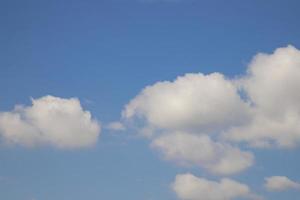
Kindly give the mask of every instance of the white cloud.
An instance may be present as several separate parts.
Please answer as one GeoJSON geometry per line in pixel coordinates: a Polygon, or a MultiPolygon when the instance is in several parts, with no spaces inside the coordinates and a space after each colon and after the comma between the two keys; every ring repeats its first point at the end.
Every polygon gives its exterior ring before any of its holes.
{"type": "Polygon", "coordinates": [[[292,46],[277,49],[272,55],[264,54],[258,54],[249,65],[248,74],[240,80],[241,86],[253,104],[253,119],[246,125],[233,127],[225,136],[228,139],[237,142],[245,141],[246,142],[253,146],[262,147],[269,147],[276,146],[286,148],[294,147],[300,144],[300,72],[300,51],[292,46]]]}
{"type": "Polygon", "coordinates": [[[249,104],[241,99],[238,92],[238,89],[233,81],[227,80],[221,73],[216,73],[205,75],[199,73],[197,74],[187,74],[178,78],[172,82],[167,81],[159,82],[145,88],[132,100],[126,106],[122,113],[123,120],[131,122],[139,127],[139,133],[146,136],[152,140],[152,146],[160,151],[166,159],[171,160],[184,165],[195,165],[203,168],[214,174],[224,175],[228,175],[240,172],[251,166],[254,161],[254,156],[249,152],[244,152],[237,148],[223,142],[215,142],[210,138],[221,131],[226,130],[234,125],[240,125],[246,123],[251,116],[249,104]]]}
{"type": "Polygon", "coordinates": [[[175,161],[177,163],[186,166],[191,166],[195,165],[206,169],[212,173],[222,175],[228,175],[240,172],[251,166],[254,162],[254,157],[252,153],[243,151],[230,145],[212,141],[209,136],[205,135],[197,135],[186,133],[180,132],[171,133],[165,134],[153,140],[152,147],[159,150],[167,160],[175,161]]]}
{"type": "Polygon", "coordinates": [[[180,76],[175,81],[161,81],[146,87],[123,108],[122,119],[127,126],[132,126],[138,130],[140,134],[146,136],[151,140],[152,146],[161,151],[165,158],[180,164],[200,166],[215,174],[232,174],[242,171],[253,164],[254,156],[249,152],[242,151],[238,147],[230,146],[227,142],[238,143],[246,143],[253,147],[271,147],[290,148],[300,145],[300,51],[292,46],[276,49],[272,55],[259,53],[250,63],[246,74],[237,79],[228,79],[218,72],[206,75],[199,73],[180,76]],[[195,149],[197,145],[206,147],[193,152],[191,146],[195,149]],[[205,153],[213,152],[211,157],[205,153]],[[214,161],[217,165],[211,165],[214,161]]]}
{"type": "Polygon", "coordinates": [[[272,117],[268,117],[263,114],[257,114],[253,120],[247,125],[239,127],[233,127],[223,136],[228,140],[235,142],[245,142],[249,143],[252,147],[267,148],[276,146],[282,148],[291,148],[299,145],[300,139],[300,116],[295,113],[284,113],[276,119],[272,117]]]}
{"type": "Polygon", "coordinates": [[[132,100],[126,106],[122,113],[123,120],[131,122],[139,127],[139,132],[152,140],[152,147],[160,150],[166,159],[174,161],[177,163],[187,165],[195,165],[203,168],[214,174],[227,175],[240,172],[253,165],[254,157],[251,153],[242,151],[237,148],[224,143],[212,141],[206,134],[213,135],[234,125],[240,125],[248,121],[251,114],[249,109],[249,105],[240,98],[236,85],[231,81],[226,79],[222,74],[216,73],[206,75],[200,74],[187,74],[178,78],[172,82],[167,81],[159,82],[145,88],[132,100]],[[191,135],[190,132],[199,134],[191,135]],[[211,155],[205,155],[209,151],[211,155]]]}
{"type": "Polygon", "coordinates": [[[214,73],[209,75],[200,74],[186,74],[185,76],[179,77],[173,82],[166,81],[157,83],[147,87],[128,104],[123,111],[122,115],[124,119],[134,119],[145,120],[148,126],[160,129],[177,130],[201,130],[201,132],[214,132],[225,129],[230,126],[234,125],[238,125],[246,121],[249,116],[248,109],[248,105],[242,101],[234,84],[230,81],[225,79],[223,75],[218,73],[214,73]]]}
{"type": "Polygon", "coordinates": [[[300,110],[300,93],[295,91],[300,91],[300,51],[292,46],[286,46],[288,47],[276,49],[274,53],[270,55],[261,53],[255,56],[249,66],[247,77],[242,81],[244,81],[243,85],[252,101],[262,110],[267,114],[272,115],[280,115],[289,110],[300,110]]]}
{"type": "Polygon", "coordinates": [[[248,199],[261,199],[260,197],[252,193],[248,186],[228,178],[221,179],[220,182],[208,180],[204,178],[197,177],[191,174],[187,173],[188,174],[181,174],[177,175],[172,187],[179,199],[184,200],[229,200],[245,198],[248,199]]]}
{"type": "Polygon", "coordinates": [[[32,99],[32,106],[25,106],[17,105],[12,112],[0,112],[0,135],[3,142],[14,144],[18,144],[26,146],[51,145],[60,148],[77,148],[90,146],[96,143],[100,130],[100,126],[98,122],[92,118],[90,112],[83,110],[78,99],[74,98],[66,99],[50,96],[45,96],[38,99],[32,99]]]}
{"type": "Polygon", "coordinates": [[[106,128],[110,130],[117,131],[122,131],[126,129],[126,128],[121,122],[115,121],[117,122],[112,122],[108,124],[106,128]]]}
{"type": "Polygon", "coordinates": [[[295,182],[284,176],[274,176],[266,178],[265,179],[265,185],[264,185],[267,190],[272,191],[282,191],[290,189],[296,189],[300,190],[300,183],[296,182],[295,182]]]}

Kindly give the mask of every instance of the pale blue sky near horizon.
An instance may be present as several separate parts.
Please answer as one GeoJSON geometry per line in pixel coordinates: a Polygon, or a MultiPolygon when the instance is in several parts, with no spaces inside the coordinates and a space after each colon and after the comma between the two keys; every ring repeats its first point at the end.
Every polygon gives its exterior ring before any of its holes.
{"type": "MultiPolygon", "coordinates": [[[[112,121],[119,120],[123,106],[145,87],[158,81],[171,80],[186,73],[205,73],[220,72],[229,77],[244,75],[251,58],[259,52],[271,53],[277,48],[292,45],[300,49],[300,2],[296,0],[242,1],[234,0],[224,1],[178,0],[174,1],[166,0],[105,0],[69,1],[47,0],[0,0],[0,111],[9,111],[17,104],[30,105],[30,97],[37,98],[47,95],[51,95],[65,98],[76,97],[80,99],[82,106],[104,125],[112,121]]],[[[132,132],[113,133],[103,128],[96,146],[90,148],[77,150],[60,150],[49,147],[29,148],[18,146],[0,146],[0,199],[11,200],[62,200],[109,199],[136,200],[176,200],[175,194],[170,190],[170,184],[178,173],[192,172],[213,179],[217,178],[200,169],[194,168],[186,169],[165,161],[149,147],[149,141],[135,136],[132,132]]],[[[289,150],[254,150],[256,157],[256,164],[246,171],[232,177],[248,184],[256,192],[272,200],[290,199],[295,200],[300,198],[300,191],[291,191],[279,193],[267,193],[262,187],[264,177],[275,175],[284,175],[300,181],[300,168],[299,149],[289,150]]]]}

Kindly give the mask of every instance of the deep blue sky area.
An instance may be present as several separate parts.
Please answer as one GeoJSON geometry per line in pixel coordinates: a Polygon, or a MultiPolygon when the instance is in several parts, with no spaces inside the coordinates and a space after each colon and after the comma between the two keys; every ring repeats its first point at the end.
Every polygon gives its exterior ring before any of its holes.
{"type": "MultiPolygon", "coordinates": [[[[181,75],[200,72],[205,73],[220,72],[231,78],[244,74],[252,57],[259,52],[271,53],[277,48],[292,45],[300,49],[300,1],[294,0],[245,0],[211,1],[193,0],[77,0],[72,1],[52,0],[0,0],[0,111],[9,111],[17,104],[30,105],[30,97],[38,98],[49,94],[65,98],[75,97],[79,98],[83,107],[104,124],[119,119],[124,105],[146,86],[162,80],[172,80],[181,75]]],[[[81,150],[59,150],[47,147],[33,148],[0,146],[0,199],[7,200],[105,200],[172,200],[176,199],[169,186],[177,173],[189,171],[199,175],[215,178],[200,170],[182,168],[162,160],[148,145],[148,141],[134,136],[134,133],[111,133],[107,130],[102,130],[98,143],[95,147],[81,150]]],[[[284,172],[296,180],[300,180],[300,168],[299,151],[258,151],[255,166],[235,179],[247,182],[252,188],[273,200],[291,199],[295,200],[300,198],[299,192],[268,194],[261,189],[262,177],[284,172]],[[296,160],[293,166],[287,165],[287,160],[296,160]],[[271,167],[271,172],[267,170],[265,166],[271,167]]]]}

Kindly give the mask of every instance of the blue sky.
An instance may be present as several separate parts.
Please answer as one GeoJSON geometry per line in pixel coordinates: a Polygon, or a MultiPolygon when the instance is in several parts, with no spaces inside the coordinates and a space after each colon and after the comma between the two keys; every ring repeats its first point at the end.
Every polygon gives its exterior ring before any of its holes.
{"type": "MultiPolygon", "coordinates": [[[[95,144],[86,148],[61,148],[54,142],[50,145],[46,142],[34,146],[22,145],[23,141],[7,144],[3,133],[1,133],[0,160],[0,199],[15,200],[74,200],[93,199],[152,200],[169,200],[180,199],[172,189],[170,185],[178,174],[190,173],[209,180],[219,181],[223,176],[212,174],[206,169],[193,166],[186,167],[164,159],[163,151],[149,146],[156,141],[140,135],[140,130],[131,126],[124,131],[113,131],[105,127],[111,122],[120,120],[122,110],[133,99],[147,86],[163,81],[173,81],[179,76],[183,76],[187,73],[198,73],[209,74],[215,72],[221,73],[228,79],[244,76],[253,57],[260,52],[267,53],[272,59],[276,57],[275,49],[292,44],[296,52],[300,47],[299,2],[290,0],[286,1],[242,1],[156,0],[146,1],[142,0],[60,1],[34,1],[0,0],[0,109],[2,113],[12,112],[14,106],[20,104],[31,107],[31,97],[36,100],[49,95],[62,99],[78,98],[82,109],[90,112],[93,118],[101,124],[100,135],[95,144]]],[[[296,182],[300,182],[300,170],[299,148],[255,148],[247,146],[243,142],[233,144],[255,155],[255,164],[243,171],[226,177],[248,185],[254,193],[271,200],[300,199],[300,193],[297,189],[275,192],[266,191],[263,186],[265,177],[278,176],[285,176],[296,182]]],[[[299,82],[293,81],[288,88],[299,88],[299,82]]],[[[299,74],[299,64],[296,57],[296,61],[294,74],[299,74]]],[[[145,127],[158,125],[155,121],[149,125],[147,121],[145,127]]],[[[300,109],[299,104],[291,105],[295,110],[300,109]]],[[[144,118],[149,119],[149,113],[143,113],[144,118]]],[[[272,78],[272,70],[268,75],[272,78]]],[[[293,103],[287,103],[287,108],[293,103]]],[[[16,132],[22,134],[22,129],[16,132]]],[[[127,127],[126,121],[121,120],[127,127]]],[[[22,111],[25,116],[27,111],[22,111]]]]}

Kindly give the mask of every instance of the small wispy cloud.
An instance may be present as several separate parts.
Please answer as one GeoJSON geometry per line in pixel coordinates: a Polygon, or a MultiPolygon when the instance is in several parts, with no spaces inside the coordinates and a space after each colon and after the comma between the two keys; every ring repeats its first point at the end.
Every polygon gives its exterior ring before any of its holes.
{"type": "Polygon", "coordinates": [[[106,128],[113,131],[122,131],[126,130],[126,127],[121,122],[117,121],[113,122],[112,122],[107,125],[106,128]]]}

